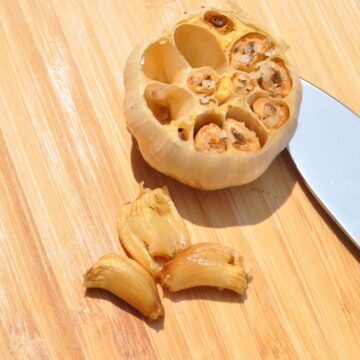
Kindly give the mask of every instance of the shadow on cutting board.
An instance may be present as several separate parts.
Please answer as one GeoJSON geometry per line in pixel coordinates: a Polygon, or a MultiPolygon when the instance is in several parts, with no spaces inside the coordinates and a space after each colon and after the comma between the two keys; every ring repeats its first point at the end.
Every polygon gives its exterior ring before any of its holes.
{"type": "MultiPolygon", "coordinates": [[[[299,181],[300,186],[303,192],[306,194],[307,198],[331,230],[342,244],[352,255],[360,263],[360,252],[356,245],[352,241],[343,231],[325,210],[307,187],[303,181],[299,181]]],[[[294,171],[298,172],[294,164],[294,171]]],[[[298,176],[301,177],[300,173],[298,176]]]]}
{"type": "Polygon", "coordinates": [[[272,215],[288,198],[297,180],[295,173],[286,170],[290,160],[287,154],[282,153],[271,165],[267,171],[257,180],[249,184],[222,190],[208,191],[194,189],[156,171],[146,163],[138,149],[136,140],[132,137],[131,163],[134,176],[139,183],[144,181],[145,187],[154,188],[167,185],[178,210],[181,216],[192,223],[206,227],[222,228],[231,226],[250,225],[260,223],[272,215]]]}
{"type": "Polygon", "coordinates": [[[140,320],[144,322],[150,327],[157,331],[163,330],[164,326],[164,318],[153,321],[148,320],[141,315],[138,311],[129,305],[118,297],[111,293],[105,290],[101,289],[90,288],[85,290],[85,297],[96,299],[102,299],[110,302],[124,311],[130,314],[140,320]]]}
{"type": "Polygon", "coordinates": [[[313,206],[339,240],[358,262],[360,259],[360,251],[356,246],[344,233],[318,202],[306,186],[290,156],[286,151],[282,152],[260,178],[250,184],[222,190],[212,191],[206,191],[194,189],[156,171],[145,162],[137,147],[136,141],[133,137],[131,153],[131,163],[135,179],[139,182],[144,181],[146,187],[152,188],[167,185],[178,210],[182,217],[190,222],[204,227],[221,228],[233,226],[253,225],[262,222],[273,214],[276,210],[280,208],[290,195],[295,184],[298,183],[313,206]]]}
{"type": "Polygon", "coordinates": [[[165,297],[176,303],[176,302],[194,300],[204,300],[220,302],[233,303],[243,303],[246,301],[247,297],[246,293],[242,296],[232,291],[225,289],[220,291],[220,290],[214,287],[194,287],[196,288],[186,289],[173,293],[164,288],[163,291],[165,297]]]}

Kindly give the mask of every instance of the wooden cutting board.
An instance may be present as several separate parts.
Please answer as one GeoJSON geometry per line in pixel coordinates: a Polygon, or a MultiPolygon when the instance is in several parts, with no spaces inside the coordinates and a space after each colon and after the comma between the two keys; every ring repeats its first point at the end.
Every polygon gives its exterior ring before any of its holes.
{"type": "Polygon", "coordinates": [[[122,74],[127,55],[138,42],[159,30],[186,9],[200,5],[241,6],[257,20],[265,22],[291,46],[290,55],[302,75],[360,113],[360,3],[356,0],[281,0],[224,1],[120,0],[1,0],[0,5],[0,345],[1,359],[285,359],[360,359],[360,278],[359,251],[338,229],[309,193],[287,154],[282,153],[260,179],[246,186],[221,191],[209,192],[194,190],[154,171],[143,161],[126,130],[122,106],[124,91],[122,74]],[[165,322],[147,323],[123,302],[103,291],[91,291],[86,298],[82,282],[83,274],[99,256],[109,252],[122,252],[116,234],[116,215],[122,203],[135,198],[140,180],[150,187],[167,184],[179,211],[186,220],[193,242],[212,241],[235,247],[243,253],[247,268],[253,269],[253,279],[244,302],[235,294],[214,289],[198,289],[177,294],[164,294],[165,322]]]}

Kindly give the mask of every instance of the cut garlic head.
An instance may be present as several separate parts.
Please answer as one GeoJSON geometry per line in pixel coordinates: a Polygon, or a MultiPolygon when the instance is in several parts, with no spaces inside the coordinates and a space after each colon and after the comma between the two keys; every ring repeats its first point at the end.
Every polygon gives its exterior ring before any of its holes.
{"type": "Polygon", "coordinates": [[[243,260],[237,251],[223,245],[212,243],[200,243],[190,246],[189,248],[177,255],[172,260],[165,264],[160,274],[161,284],[173,292],[189,288],[200,286],[211,286],[231,290],[243,295],[247,286],[247,275],[244,269],[243,260]]]}
{"type": "Polygon", "coordinates": [[[84,277],[84,286],[87,288],[100,288],[109,291],[125,301],[133,307],[140,311],[143,315],[151,320],[155,320],[160,317],[164,317],[164,310],[158,292],[155,281],[151,275],[141,266],[134,260],[114,254],[110,254],[102,257],[88,270],[84,277]]]}
{"type": "Polygon", "coordinates": [[[120,240],[122,244],[131,257],[137,261],[149,271],[152,275],[156,275],[160,270],[163,262],[168,259],[172,258],[176,253],[185,249],[190,245],[189,235],[185,223],[178,213],[176,208],[170,197],[167,187],[162,187],[154,190],[142,189],[140,194],[134,202],[125,204],[121,209],[118,221],[118,228],[120,240]]]}
{"type": "Polygon", "coordinates": [[[240,11],[223,11],[212,8],[202,8],[187,15],[169,26],[162,34],[139,45],[130,55],[125,70],[125,112],[128,128],[137,140],[139,148],[145,160],[154,168],[191,186],[204,189],[218,189],[247,183],[259,177],[289,142],[296,128],[297,118],[301,97],[301,88],[299,78],[285,55],[285,47],[282,43],[252,21],[240,11]]]}

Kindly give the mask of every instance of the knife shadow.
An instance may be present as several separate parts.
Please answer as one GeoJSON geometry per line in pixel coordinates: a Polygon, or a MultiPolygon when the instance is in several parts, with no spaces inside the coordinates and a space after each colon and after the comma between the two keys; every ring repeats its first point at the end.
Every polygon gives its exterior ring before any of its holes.
{"type": "Polygon", "coordinates": [[[117,307],[126,312],[132,315],[139,320],[146,323],[150,327],[157,331],[163,330],[164,326],[164,318],[159,319],[155,321],[151,321],[142,316],[139,312],[124,301],[118,297],[111,293],[105,290],[101,289],[94,288],[86,289],[84,296],[95,299],[100,299],[105,300],[110,302],[117,307]]]}
{"type": "Polygon", "coordinates": [[[223,228],[232,226],[251,225],[259,223],[271,216],[288,198],[297,180],[297,174],[288,171],[289,156],[285,153],[280,154],[263,175],[258,179],[249,184],[241,186],[220,190],[208,191],[191,188],[155,170],[146,163],[137,147],[136,141],[132,136],[131,163],[134,176],[139,183],[143,181],[145,186],[151,189],[167,185],[178,210],[181,216],[190,222],[204,227],[223,228]]]}

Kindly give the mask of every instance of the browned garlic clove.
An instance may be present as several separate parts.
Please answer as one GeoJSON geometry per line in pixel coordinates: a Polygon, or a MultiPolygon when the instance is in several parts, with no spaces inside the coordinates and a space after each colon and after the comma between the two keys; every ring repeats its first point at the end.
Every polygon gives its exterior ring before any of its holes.
{"type": "Polygon", "coordinates": [[[218,100],[219,104],[221,104],[228,100],[231,95],[232,95],[233,91],[233,84],[229,76],[225,76],[219,81],[217,91],[214,96],[218,100]]]}
{"type": "Polygon", "coordinates": [[[243,259],[237,251],[223,245],[212,243],[199,243],[193,245],[184,251],[180,253],[173,259],[165,264],[160,274],[161,285],[173,292],[199,286],[209,286],[228,289],[243,295],[247,286],[247,275],[244,269],[243,263],[243,259]]]}
{"type": "Polygon", "coordinates": [[[233,74],[232,79],[233,84],[235,92],[239,94],[248,94],[256,87],[257,83],[257,77],[255,76],[261,77],[261,74],[253,73],[249,74],[244,72],[237,72],[233,74]]]}
{"type": "Polygon", "coordinates": [[[291,90],[292,86],[292,82],[288,71],[286,67],[282,61],[277,63],[272,61],[271,62],[267,62],[261,66],[261,76],[260,85],[264,90],[269,91],[272,95],[277,96],[284,97],[288,95],[291,90]]]}
{"type": "Polygon", "coordinates": [[[108,291],[112,293],[125,301],[140,312],[147,318],[151,320],[155,320],[164,316],[164,310],[159,295],[156,284],[152,276],[140,265],[134,260],[115,254],[110,254],[102,257],[88,270],[84,276],[84,286],[87,288],[100,288],[108,291]]]}
{"type": "Polygon", "coordinates": [[[205,94],[206,95],[201,96],[199,99],[200,104],[203,105],[209,105],[211,101],[211,97],[210,96],[205,94]]]}
{"type": "Polygon", "coordinates": [[[226,144],[225,139],[224,132],[217,124],[211,123],[200,128],[195,137],[194,142],[195,148],[197,151],[204,152],[223,153],[226,149],[226,144]]]}
{"type": "Polygon", "coordinates": [[[257,33],[253,32],[247,34],[243,36],[237,41],[236,41],[231,50],[230,61],[231,65],[235,68],[239,70],[249,71],[253,69],[256,64],[260,61],[266,58],[265,53],[272,47],[272,43],[270,39],[264,35],[257,33]]]}
{"type": "Polygon", "coordinates": [[[209,11],[204,14],[204,21],[212,27],[222,34],[225,34],[230,32],[234,30],[234,25],[233,21],[226,16],[218,12],[214,11],[209,11]]]}
{"type": "Polygon", "coordinates": [[[180,216],[171,198],[167,187],[152,190],[148,189],[142,189],[140,194],[134,202],[123,205],[121,209],[118,221],[118,226],[119,236],[122,244],[129,254],[152,274],[156,275],[165,260],[171,258],[179,251],[186,249],[190,244],[189,236],[184,221],[180,216]]]}
{"type": "Polygon", "coordinates": [[[187,83],[189,89],[198,94],[202,94],[211,95],[215,93],[217,89],[217,84],[219,80],[219,77],[215,71],[210,68],[205,69],[199,69],[192,72],[188,78],[187,83]]]}
{"type": "Polygon", "coordinates": [[[265,126],[269,129],[276,129],[280,127],[288,120],[289,116],[289,110],[286,104],[277,101],[273,99],[267,98],[258,98],[253,105],[253,110],[259,117],[265,126]]]}
{"type": "Polygon", "coordinates": [[[205,94],[206,95],[201,95],[199,98],[199,102],[200,104],[208,109],[211,108],[216,108],[219,104],[218,100],[212,96],[207,95],[205,94]]]}
{"type": "Polygon", "coordinates": [[[240,122],[233,119],[227,119],[225,124],[225,128],[229,135],[229,139],[235,149],[245,152],[253,152],[261,149],[260,141],[256,133],[247,128],[244,122],[240,122]]]}

